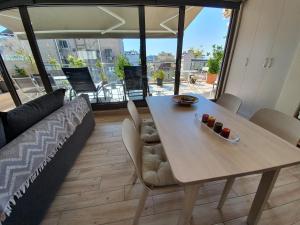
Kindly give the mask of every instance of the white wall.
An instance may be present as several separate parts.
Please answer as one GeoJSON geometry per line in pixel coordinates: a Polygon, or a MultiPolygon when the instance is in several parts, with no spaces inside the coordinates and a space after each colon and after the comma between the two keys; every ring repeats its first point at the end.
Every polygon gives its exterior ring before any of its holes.
{"type": "Polygon", "coordinates": [[[299,106],[300,102],[300,41],[291,66],[287,77],[284,83],[284,85],[281,91],[281,93],[276,104],[276,109],[289,115],[293,116],[297,110],[299,106]]]}

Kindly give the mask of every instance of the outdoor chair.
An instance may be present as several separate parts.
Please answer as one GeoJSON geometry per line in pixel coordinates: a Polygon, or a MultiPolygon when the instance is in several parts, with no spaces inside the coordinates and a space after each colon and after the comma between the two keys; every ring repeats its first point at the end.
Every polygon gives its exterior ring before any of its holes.
{"type": "Polygon", "coordinates": [[[143,97],[143,86],[142,71],[141,66],[124,66],[124,75],[125,73],[124,82],[124,89],[125,101],[126,99],[127,94],[129,98],[137,99],[141,97],[143,97]]]}
{"type": "Polygon", "coordinates": [[[143,188],[142,195],[140,198],[138,207],[133,221],[133,225],[137,225],[140,217],[143,211],[144,207],[149,191],[154,190],[160,190],[170,186],[179,187],[172,173],[169,162],[168,162],[163,148],[161,144],[152,145],[148,146],[143,146],[138,133],[132,121],[128,119],[124,119],[122,126],[122,136],[123,142],[129,154],[134,166],[136,174],[139,179],[141,183],[143,188]]]}
{"type": "Polygon", "coordinates": [[[111,97],[111,101],[119,102],[120,101],[124,101],[125,99],[124,93],[123,91],[123,87],[122,83],[116,82],[110,82],[112,83],[105,84],[103,87],[111,97]]]}
{"type": "MultiPolygon", "coordinates": [[[[271,132],[295,146],[297,146],[300,138],[300,121],[293,117],[287,115],[281,112],[274,110],[265,108],[257,111],[250,119],[254,123],[271,132]]],[[[219,209],[222,208],[229,193],[234,183],[235,179],[234,177],[228,179],[224,188],[218,207],[219,209]]]]}
{"type": "MultiPolygon", "coordinates": [[[[92,93],[94,94],[94,98],[96,98],[96,101],[99,102],[99,93],[103,87],[104,86],[98,85],[96,86],[93,80],[87,67],[83,67],[81,68],[62,68],[62,69],[68,80],[72,88],[70,91],[70,101],[72,98],[74,93],[74,97],[78,94],[83,93],[92,93]]],[[[106,96],[104,91],[104,97],[106,101],[106,96]]]]}
{"type": "Polygon", "coordinates": [[[153,120],[147,120],[143,121],[140,117],[140,116],[134,103],[132,100],[129,100],[127,104],[127,108],[132,119],[136,128],[140,134],[140,137],[144,143],[155,143],[160,142],[160,140],[157,129],[156,128],[153,120]]]}
{"type": "Polygon", "coordinates": [[[35,98],[40,95],[43,91],[39,86],[34,79],[28,76],[29,77],[23,77],[13,78],[14,81],[17,87],[27,98],[31,99],[35,98]]]}
{"type": "Polygon", "coordinates": [[[242,100],[236,96],[228,93],[223,93],[216,102],[217,104],[222,106],[227,109],[235,113],[237,113],[242,103],[242,100]]]}

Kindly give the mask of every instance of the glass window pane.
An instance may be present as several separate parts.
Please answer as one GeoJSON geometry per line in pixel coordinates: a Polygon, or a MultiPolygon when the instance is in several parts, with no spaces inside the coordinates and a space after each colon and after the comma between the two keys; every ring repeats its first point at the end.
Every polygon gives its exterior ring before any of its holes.
{"type": "Polygon", "coordinates": [[[177,39],[178,25],[178,19],[179,9],[170,7],[145,7],[146,38],[147,66],[147,73],[149,89],[150,93],[154,96],[163,95],[173,95],[174,93],[175,70],[176,62],[177,39]]]}
{"type": "Polygon", "coordinates": [[[20,16],[18,9],[10,9],[12,10],[1,11],[0,16],[0,50],[6,66],[9,73],[14,82],[16,88],[20,98],[23,103],[45,94],[45,90],[42,83],[28,42],[20,16]]]}
{"type": "Polygon", "coordinates": [[[217,85],[218,85],[218,77],[220,72],[222,60],[223,57],[225,44],[228,32],[229,22],[231,14],[231,10],[215,8],[203,7],[187,6],[185,16],[185,27],[183,43],[183,50],[181,66],[180,89],[180,94],[191,93],[197,93],[209,98],[214,98],[217,85]]]}
{"type": "Polygon", "coordinates": [[[69,98],[76,94],[85,93],[89,94],[91,102],[101,102],[105,103],[112,102],[121,102],[129,98],[143,99],[141,82],[130,79],[132,74],[131,71],[137,76],[141,76],[135,66],[140,66],[140,53],[138,7],[86,6],[70,6],[66,7],[55,6],[51,7],[37,7],[29,8],[29,13],[44,63],[52,82],[53,89],[61,87],[68,89],[67,96],[69,98]],[[81,68],[87,67],[88,71],[79,74],[76,87],[75,74],[67,75],[62,71],[62,68],[81,68]]]}

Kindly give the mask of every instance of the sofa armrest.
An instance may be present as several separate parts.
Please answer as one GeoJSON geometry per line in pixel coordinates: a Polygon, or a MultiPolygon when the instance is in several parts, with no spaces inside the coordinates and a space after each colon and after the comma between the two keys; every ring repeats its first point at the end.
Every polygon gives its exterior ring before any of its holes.
{"type": "Polygon", "coordinates": [[[86,94],[81,94],[80,96],[84,97],[86,101],[87,102],[90,109],[92,112],[91,102],[90,104],[89,96],[86,94]]]}

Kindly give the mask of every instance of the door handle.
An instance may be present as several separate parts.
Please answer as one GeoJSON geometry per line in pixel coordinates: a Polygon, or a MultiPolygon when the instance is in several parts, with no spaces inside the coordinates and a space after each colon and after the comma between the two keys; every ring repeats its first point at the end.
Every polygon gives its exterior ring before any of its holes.
{"type": "Polygon", "coordinates": [[[249,63],[249,57],[247,57],[245,63],[245,65],[243,66],[247,67],[249,63]]]}
{"type": "Polygon", "coordinates": [[[263,68],[267,68],[269,62],[269,58],[267,56],[265,59],[264,65],[263,63],[263,68]]]}
{"type": "Polygon", "coordinates": [[[272,58],[270,58],[268,66],[268,68],[271,68],[273,64],[274,60],[273,56],[272,58]]]}

